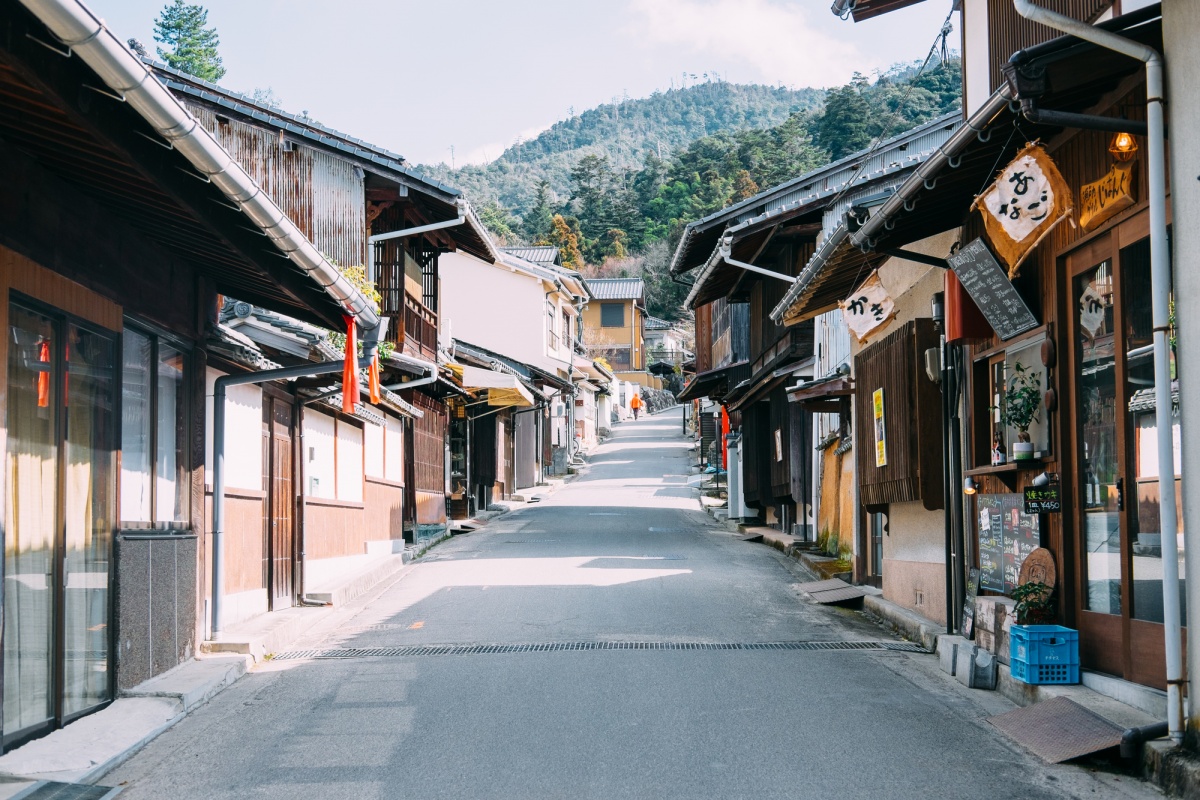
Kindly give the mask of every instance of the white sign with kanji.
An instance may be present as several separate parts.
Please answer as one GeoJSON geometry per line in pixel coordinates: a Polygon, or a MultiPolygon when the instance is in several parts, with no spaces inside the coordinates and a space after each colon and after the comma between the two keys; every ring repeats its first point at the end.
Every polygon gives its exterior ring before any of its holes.
{"type": "Polygon", "coordinates": [[[897,314],[894,302],[880,280],[876,271],[857,289],[839,305],[848,328],[861,344],[875,330],[887,324],[897,314]]]}

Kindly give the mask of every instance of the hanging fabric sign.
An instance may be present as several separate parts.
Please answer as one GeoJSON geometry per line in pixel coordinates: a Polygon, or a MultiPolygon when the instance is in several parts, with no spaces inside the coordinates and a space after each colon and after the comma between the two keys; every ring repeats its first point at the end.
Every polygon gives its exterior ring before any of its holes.
{"type": "Polygon", "coordinates": [[[1055,164],[1039,144],[1029,144],[1002,171],[990,187],[975,199],[971,209],[980,209],[987,237],[994,250],[1007,267],[1010,279],[1015,276],[1021,263],[1053,228],[1073,212],[1071,191],[1055,164]]]}
{"type": "Polygon", "coordinates": [[[1097,227],[1121,211],[1134,205],[1135,201],[1132,192],[1132,163],[1115,163],[1108,173],[1098,181],[1083,185],[1080,190],[1080,225],[1084,231],[1089,231],[1097,227]]]}
{"type": "Polygon", "coordinates": [[[344,319],[347,325],[345,354],[344,359],[342,389],[342,411],[347,414],[353,414],[360,395],[360,391],[356,326],[354,318],[346,315],[344,319]]]}
{"type": "Polygon", "coordinates": [[[847,326],[861,344],[873,331],[889,322],[897,313],[895,305],[879,278],[878,272],[874,272],[868,279],[845,300],[839,304],[847,326]]]}
{"type": "Polygon", "coordinates": [[[1096,289],[1093,285],[1089,284],[1082,292],[1079,303],[1079,314],[1080,326],[1093,340],[1104,325],[1107,306],[1105,299],[1096,289]]]}

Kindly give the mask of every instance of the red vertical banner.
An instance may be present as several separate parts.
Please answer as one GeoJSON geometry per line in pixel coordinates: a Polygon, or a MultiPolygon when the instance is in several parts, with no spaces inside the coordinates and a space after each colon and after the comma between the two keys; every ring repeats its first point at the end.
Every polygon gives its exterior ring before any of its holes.
{"type": "Polygon", "coordinates": [[[347,326],[345,358],[343,372],[342,411],[352,415],[360,393],[357,346],[356,325],[353,317],[345,316],[347,326]]]}
{"type": "Polygon", "coordinates": [[[39,362],[47,365],[46,369],[39,370],[37,378],[37,399],[38,407],[44,408],[49,406],[50,388],[50,374],[49,370],[50,354],[50,346],[48,341],[43,341],[37,345],[38,353],[38,358],[39,362]]]}
{"type": "Polygon", "coordinates": [[[372,356],[368,371],[368,386],[370,402],[376,404],[381,402],[380,370],[378,353],[372,356]]]}
{"type": "Polygon", "coordinates": [[[721,410],[721,429],[722,433],[721,442],[721,461],[723,469],[728,470],[726,439],[730,431],[730,419],[726,408],[722,405],[721,410]]]}

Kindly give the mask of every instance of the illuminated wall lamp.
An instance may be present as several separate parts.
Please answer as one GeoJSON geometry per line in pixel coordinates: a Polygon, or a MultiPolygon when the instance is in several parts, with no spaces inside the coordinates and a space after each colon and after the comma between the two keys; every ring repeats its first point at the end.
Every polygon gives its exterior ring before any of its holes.
{"type": "Polygon", "coordinates": [[[1109,147],[1109,151],[1118,162],[1127,162],[1133,159],[1138,149],[1138,146],[1133,135],[1126,132],[1119,132],[1115,134],[1109,147]]]}
{"type": "Polygon", "coordinates": [[[969,495],[974,495],[978,490],[978,486],[973,478],[969,476],[964,479],[963,490],[964,494],[969,495]]]}

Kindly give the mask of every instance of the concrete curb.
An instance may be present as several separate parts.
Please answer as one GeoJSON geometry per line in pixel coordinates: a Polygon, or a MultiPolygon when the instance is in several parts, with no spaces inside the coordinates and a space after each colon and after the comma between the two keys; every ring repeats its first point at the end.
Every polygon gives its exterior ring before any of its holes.
{"type": "Polygon", "coordinates": [[[357,575],[336,588],[328,591],[306,592],[306,599],[314,602],[325,603],[337,607],[341,606],[366,593],[383,581],[398,573],[408,563],[412,560],[412,555],[407,551],[393,555],[372,569],[357,575]]]}
{"type": "Polygon", "coordinates": [[[932,652],[936,651],[937,637],[946,633],[944,628],[917,614],[886,600],[882,596],[869,594],[863,598],[863,610],[898,632],[905,638],[918,643],[932,652]]]}

